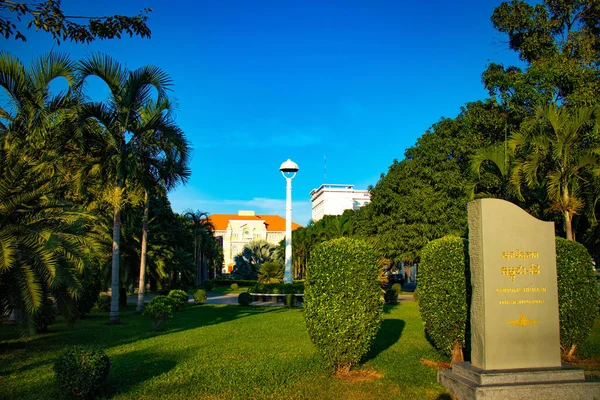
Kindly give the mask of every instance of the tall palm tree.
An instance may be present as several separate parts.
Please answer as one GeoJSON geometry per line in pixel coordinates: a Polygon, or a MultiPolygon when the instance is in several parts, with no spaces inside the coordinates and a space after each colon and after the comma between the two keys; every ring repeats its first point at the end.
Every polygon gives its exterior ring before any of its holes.
{"type": "Polygon", "coordinates": [[[135,136],[134,150],[136,165],[135,175],[140,181],[144,191],[144,210],[142,224],[142,234],[137,312],[143,311],[144,298],[148,228],[148,220],[150,205],[150,193],[155,187],[159,187],[166,192],[174,187],[180,182],[185,183],[192,172],[188,168],[190,148],[183,133],[175,124],[170,115],[170,103],[165,100],[157,102],[151,101],[142,109],[140,126],[135,130],[139,133],[135,136]]]}
{"type": "Polygon", "coordinates": [[[109,97],[106,102],[89,102],[82,107],[80,113],[83,128],[93,134],[96,140],[103,144],[99,153],[94,161],[96,165],[101,165],[104,179],[111,191],[110,197],[113,210],[112,257],[111,287],[112,297],[109,323],[120,323],[118,298],[119,288],[119,256],[121,217],[121,208],[129,181],[135,182],[136,176],[131,174],[135,169],[134,151],[141,133],[138,129],[141,125],[141,113],[155,93],[159,102],[167,98],[167,91],[171,83],[167,74],[156,66],[144,66],[131,72],[109,56],[100,54],[95,54],[81,61],[78,67],[77,89],[84,91],[86,79],[92,75],[104,81],[110,90],[109,97]]]}
{"type": "Polygon", "coordinates": [[[531,187],[543,186],[546,190],[551,210],[563,214],[566,235],[568,240],[574,240],[572,223],[573,217],[584,207],[584,202],[581,197],[582,190],[586,182],[586,176],[590,174],[597,177],[600,173],[598,153],[598,149],[587,147],[585,139],[586,128],[594,124],[594,109],[589,107],[576,109],[571,115],[566,108],[551,103],[535,107],[536,120],[541,123],[537,129],[513,135],[512,140],[515,146],[525,148],[527,156],[519,166],[519,172],[524,178],[527,185],[531,187]]]}
{"type": "Polygon", "coordinates": [[[512,196],[520,197],[519,179],[519,175],[515,173],[517,170],[517,166],[514,147],[503,144],[499,144],[488,147],[479,149],[471,158],[470,167],[471,171],[480,178],[479,182],[474,182],[472,189],[475,193],[477,186],[486,186],[487,189],[492,189],[492,192],[482,192],[482,194],[488,197],[499,197],[508,200],[512,196]]]}

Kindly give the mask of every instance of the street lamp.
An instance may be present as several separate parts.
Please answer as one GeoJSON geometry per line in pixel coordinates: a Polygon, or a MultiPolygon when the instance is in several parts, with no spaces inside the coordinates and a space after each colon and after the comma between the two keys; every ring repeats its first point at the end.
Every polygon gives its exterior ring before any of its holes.
{"type": "Polygon", "coordinates": [[[283,176],[286,180],[286,238],[285,259],[284,280],[284,284],[289,284],[293,283],[292,272],[292,196],[292,180],[299,169],[297,164],[289,159],[280,165],[280,170],[283,176]]]}

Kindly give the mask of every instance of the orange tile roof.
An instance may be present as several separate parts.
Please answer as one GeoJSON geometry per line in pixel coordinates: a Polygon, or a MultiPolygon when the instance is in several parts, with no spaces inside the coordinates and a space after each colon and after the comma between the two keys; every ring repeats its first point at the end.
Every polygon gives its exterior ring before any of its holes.
{"type": "MultiPolygon", "coordinates": [[[[285,223],[285,219],[277,215],[259,215],[261,214],[246,216],[247,215],[229,214],[214,214],[209,216],[209,220],[213,225],[216,230],[226,230],[230,220],[262,220],[266,223],[267,231],[286,231],[285,223]]],[[[301,225],[294,222],[292,222],[292,231],[302,227],[301,225]]]]}

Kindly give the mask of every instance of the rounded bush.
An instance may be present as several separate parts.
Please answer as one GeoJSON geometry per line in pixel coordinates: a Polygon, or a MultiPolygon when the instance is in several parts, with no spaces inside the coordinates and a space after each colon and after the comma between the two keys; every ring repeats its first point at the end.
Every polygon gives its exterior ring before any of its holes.
{"type": "Polygon", "coordinates": [[[252,300],[252,296],[247,292],[242,292],[238,297],[238,303],[243,306],[247,306],[251,304],[252,300]]]}
{"type": "Polygon", "coordinates": [[[287,293],[283,299],[284,301],[285,306],[290,307],[296,307],[297,303],[297,298],[294,294],[290,293],[287,293]]]}
{"type": "Polygon", "coordinates": [[[205,303],[207,299],[207,295],[206,291],[202,289],[198,289],[194,294],[193,296],[197,304],[203,304],[205,303]]]}
{"type": "Polygon", "coordinates": [[[401,284],[396,282],[397,283],[394,283],[391,287],[391,289],[397,292],[397,293],[401,292],[402,287],[401,284]]]}
{"type": "Polygon", "coordinates": [[[110,312],[111,302],[111,296],[107,294],[100,294],[97,300],[97,307],[102,311],[106,312],[110,312]]]}
{"type": "Polygon", "coordinates": [[[594,321],[598,314],[599,295],[591,256],[582,244],[556,237],[556,255],[558,294],[559,306],[560,332],[561,347],[569,351],[568,357],[572,356],[576,349],[577,345],[582,344],[588,337],[592,330],[594,321]]]}
{"type": "Polygon", "coordinates": [[[206,280],[203,285],[203,288],[208,292],[212,291],[214,287],[214,285],[212,281],[210,280],[206,280]]]}
{"type": "Polygon", "coordinates": [[[383,306],[378,275],[378,263],[373,248],[362,240],[348,238],[340,238],[322,243],[314,249],[307,267],[307,277],[304,294],[305,321],[309,335],[325,362],[339,372],[346,372],[367,353],[380,327],[383,306]]]}
{"type": "Polygon", "coordinates": [[[54,369],[56,381],[63,392],[68,396],[78,398],[89,398],[98,395],[105,389],[110,367],[110,359],[101,349],[93,347],[79,346],[75,346],[65,350],[54,362],[54,369]]]}
{"type": "Polygon", "coordinates": [[[188,302],[188,295],[185,291],[181,290],[171,290],[167,296],[173,300],[175,305],[175,309],[178,311],[182,309],[188,302]]]}
{"type": "Polygon", "coordinates": [[[234,283],[230,285],[231,290],[236,291],[239,289],[239,285],[236,283],[234,283]]]}
{"type": "Polygon", "coordinates": [[[467,280],[468,264],[466,254],[466,240],[452,236],[447,236],[430,242],[421,250],[421,260],[419,272],[419,282],[418,301],[421,317],[425,324],[425,332],[428,339],[432,342],[433,346],[445,354],[452,355],[452,361],[463,361],[463,355],[462,350],[465,345],[465,335],[468,306],[467,280]]]}
{"type": "Polygon", "coordinates": [[[166,296],[157,296],[150,301],[144,308],[143,315],[147,316],[151,319],[152,323],[152,327],[153,331],[159,331],[162,327],[172,316],[173,311],[176,306],[174,300],[166,296]]]}
{"type": "Polygon", "coordinates": [[[396,290],[390,289],[386,291],[384,296],[384,300],[386,304],[397,304],[398,302],[398,293],[396,290]]]}

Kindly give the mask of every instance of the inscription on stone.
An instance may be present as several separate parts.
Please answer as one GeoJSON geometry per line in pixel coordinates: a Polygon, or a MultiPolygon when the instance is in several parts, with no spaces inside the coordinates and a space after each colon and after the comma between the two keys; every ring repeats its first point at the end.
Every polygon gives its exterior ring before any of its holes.
{"type": "Polygon", "coordinates": [[[531,216],[514,204],[499,199],[481,199],[469,203],[470,264],[473,289],[471,315],[472,365],[486,370],[554,367],[560,367],[559,329],[554,230],[554,223],[541,221],[531,216]]]}

